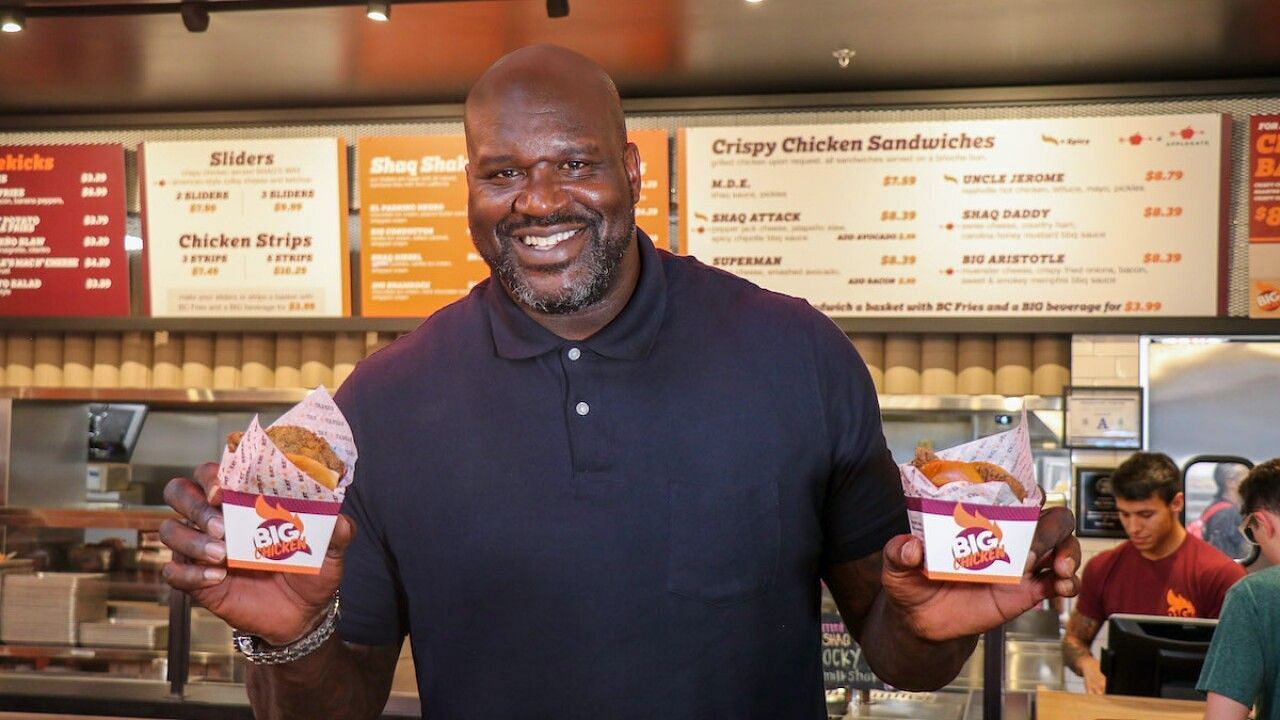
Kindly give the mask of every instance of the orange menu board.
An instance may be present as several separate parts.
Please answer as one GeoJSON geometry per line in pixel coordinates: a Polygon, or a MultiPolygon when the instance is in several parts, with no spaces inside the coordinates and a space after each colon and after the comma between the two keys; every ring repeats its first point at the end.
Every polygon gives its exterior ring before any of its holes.
{"type": "MultiPolygon", "coordinates": [[[[460,298],[490,273],[472,244],[467,223],[466,148],[464,136],[438,136],[366,137],[358,141],[361,224],[361,315],[372,317],[424,317],[460,298]]],[[[636,208],[636,221],[660,248],[669,248],[669,162],[668,135],[665,130],[632,131],[629,138],[638,145],[642,162],[642,193],[636,208]]]]}
{"type": "Polygon", "coordinates": [[[488,269],[470,241],[467,222],[466,147],[463,136],[368,137],[358,140],[361,216],[361,315],[375,317],[425,316],[464,296],[474,285],[488,275],[488,269]]]}
{"type": "Polygon", "coordinates": [[[650,237],[658,248],[670,250],[670,171],[669,138],[667,130],[633,130],[628,133],[630,141],[637,145],[641,161],[641,193],[635,211],[637,225],[650,237]]]}
{"type": "Polygon", "coordinates": [[[1250,273],[1249,313],[1252,318],[1280,318],[1280,115],[1250,117],[1249,235],[1250,243],[1249,261],[1250,273]]]}

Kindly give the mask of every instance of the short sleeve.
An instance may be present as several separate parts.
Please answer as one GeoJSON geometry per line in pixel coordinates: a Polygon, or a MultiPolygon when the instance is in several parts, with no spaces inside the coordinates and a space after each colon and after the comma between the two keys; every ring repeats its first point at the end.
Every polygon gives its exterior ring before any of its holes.
{"type": "Polygon", "coordinates": [[[879,551],[893,536],[910,532],[899,471],[884,438],[877,395],[866,366],[845,334],[827,318],[818,315],[814,336],[818,380],[832,451],[831,470],[823,506],[824,562],[828,564],[858,559],[879,551]]]}
{"type": "Polygon", "coordinates": [[[1085,565],[1082,574],[1080,591],[1076,599],[1075,610],[1080,614],[1097,622],[1101,622],[1105,619],[1102,604],[1102,592],[1106,574],[1104,566],[1106,556],[1100,556],[1092,559],[1085,565]]]}
{"type": "Polygon", "coordinates": [[[1244,585],[1233,588],[1228,595],[1197,685],[1197,689],[1222,695],[1248,707],[1253,706],[1264,686],[1264,659],[1258,630],[1262,625],[1251,588],[1244,585]]]}
{"type": "Polygon", "coordinates": [[[403,591],[375,504],[369,497],[377,480],[377,470],[367,458],[376,457],[366,441],[368,429],[361,426],[354,397],[356,383],[348,380],[334,397],[352,428],[359,456],[356,462],[355,476],[344,501],[341,511],[355,522],[357,529],[356,535],[344,556],[341,590],[341,612],[338,631],[344,641],[365,645],[399,645],[407,631],[407,617],[403,591]]]}

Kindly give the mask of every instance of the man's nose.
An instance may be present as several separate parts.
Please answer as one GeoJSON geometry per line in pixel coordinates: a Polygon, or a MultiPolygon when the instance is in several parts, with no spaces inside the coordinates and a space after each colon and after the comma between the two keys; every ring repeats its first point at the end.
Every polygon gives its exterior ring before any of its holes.
{"type": "Polygon", "coordinates": [[[513,211],[519,214],[534,216],[547,216],[563,210],[569,204],[569,199],[552,172],[539,169],[530,173],[526,186],[517,196],[513,205],[513,211]]]}

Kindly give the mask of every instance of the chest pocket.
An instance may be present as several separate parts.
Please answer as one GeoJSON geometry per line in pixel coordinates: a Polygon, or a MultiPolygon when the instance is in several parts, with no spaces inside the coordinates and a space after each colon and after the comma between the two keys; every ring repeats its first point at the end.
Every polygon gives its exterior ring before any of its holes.
{"type": "Polygon", "coordinates": [[[772,584],[777,573],[780,529],[778,490],[774,481],[740,485],[717,483],[672,481],[669,486],[668,590],[678,595],[718,605],[727,605],[747,599],[764,591],[772,584]]]}

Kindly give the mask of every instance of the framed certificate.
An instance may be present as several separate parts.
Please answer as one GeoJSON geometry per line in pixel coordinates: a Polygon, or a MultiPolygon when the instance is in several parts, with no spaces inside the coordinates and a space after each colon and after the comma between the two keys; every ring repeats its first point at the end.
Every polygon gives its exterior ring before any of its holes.
{"type": "Polygon", "coordinates": [[[1126,537],[1115,502],[1111,487],[1112,468],[1079,467],[1075,468],[1074,496],[1074,509],[1077,525],[1076,534],[1080,537],[1087,537],[1121,539],[1126,537]]]}
{"type": "Polygon", "coordinates": [[[1074,449],[1126,449],[1137,450],[1143,448],[1143,389],[1139,387],[1086,387],[1072,386],[1065,389],[1065,446],[1074,449]]]}

